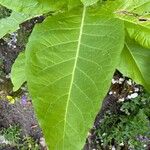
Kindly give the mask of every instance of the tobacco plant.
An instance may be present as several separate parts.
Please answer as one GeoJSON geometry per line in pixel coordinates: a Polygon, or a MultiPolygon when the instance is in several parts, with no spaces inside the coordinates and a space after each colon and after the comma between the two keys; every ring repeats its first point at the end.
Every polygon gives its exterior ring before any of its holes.
{"type": "Polygon", "coordinates": [[[35,26],[26,46],[25,54],[20,54],[13,67],[11,76],[14,86],[14,90],[18,90],[24,81],[27,81],[28,87],[32,97],[36,114],[45,136],[48,147],[52,150],[77,150],[82,149],[88,131],[91,127],[95,117],[108,90],[111,82],[112,77],[116,69],[120,71],[125,75],[133,79],[138,83],[143,85],[150,92],[150,4],[150,0],[109,0],[105,1],[99,0],[55,0],[0,0],[0,4],[12,10],[11,16],[0,20],[0,39],[6,34],[14,32],[18,29],[20,23],[33,17],[42,15],[46,16],[45,20],[41,23],[35,26]]]}

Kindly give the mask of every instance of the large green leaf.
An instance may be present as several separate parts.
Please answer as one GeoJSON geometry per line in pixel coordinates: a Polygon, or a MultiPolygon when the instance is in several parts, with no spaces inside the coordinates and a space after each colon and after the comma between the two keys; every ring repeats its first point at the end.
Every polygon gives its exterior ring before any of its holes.
{"type": "Polygon", "coordinates": [[[125,75],[132,78],[135,81],[140,84],[144,85],[146,89],[150,91],[150,49],[147,49],[142,47],[138,44],[132,40],[130,40],[128,39],[125,44],[125,47],[123,51],[122,50],[121,58],[121,62],[119,63],[119,67],[118,67],[121,72],[125,75]]]}
{"type": "Polygon", "coordinates": [[[79,150],[83,147],[88,130],[91,128],[95,117],[98,111],[102,101],[107,92],[110,85],[113,74],[120,58],[120,54],[124,44],[124,27],[123,22],[118,19],[113,18],[111,13],[107,9],[95,8],[78,8],[67,13],[61,14],[47,18],[43,23],[35,27],[32,33],[27,46],[26,56],[27,60],[26,70],[28,87],[33,99],[33,104],[40,124],[43,130],[49,148],[53,150],[79,150]]]}
{"type": "Polygon", "coordinates": [[[12,12],[11,16],[6,18],[1,19],[0,22],[0,38],[1,38],[8,33],[11,33],[15,31],[19,28],[19,24],[20,24],[31,17],[31,16],[18,13],[14,12],[12,12]]]}
{"type": "Polygon", "coordinates": [[[11,80],[13,84],[14,88],[13,86],[13,91],[17,91],[26,80],[25,71],[25,53],[23,52],[21,52],[15,61],[12,67],[11,72],[11,80]]]}

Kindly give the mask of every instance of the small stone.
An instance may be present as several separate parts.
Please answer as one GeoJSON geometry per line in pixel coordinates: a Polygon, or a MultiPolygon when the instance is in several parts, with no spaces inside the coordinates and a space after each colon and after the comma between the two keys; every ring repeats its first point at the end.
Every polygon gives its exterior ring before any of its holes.
{"type": "Polygon", "coordinates": [[[125,79],[123,78],[119,78],[119,81],[123,82],[125,79]]]}
{"type": "Polygon", "coordinates": [[[0,78],[0,82],[3,83],[4,81],[4,80],[0,78]]]}
{"type": "Polygon", "coordinates": [[[128,94],[127,99],[131,99],[131,95],[129,95],[128,94]]]}
{"type": "Polygon", "coordinates": [[[46,147],[45,139],[42,137],[40,138],[40,142],[39,142],[42,147],[46,147]]]}
{"type": "Polygon", "coordinates": [[[7,140],[6,140],[4,136],[0,135],[0,145],[3,144],[9,144],[11,143],[7,140]]]}
{"type": "Polygon", "coordinates": [[[134,90],[135,92],[139,92],[139,88],[135,87],[134,90]]]}
{"type": "Polygon", "coordinates": [[[130,78],[127,82],[129,85],[132,85],[132,82],[130,78]]]}
{"type": "Polygon", "coordinates": [[[146,147],[148,145],[144,144],[143,147],[146,147]]]}
{"type": "Polygon", "coordinates": [[[7,80],[8,79],[10,78],[10,74],[9,74],[5,76],[7,80]]]}
{"type": "Polygon", "coordinates": [[[120,98],[119,97],[118,102],[124,102],[125,98],[120,98]]]}
{"type": "Polygon", "coordinates": [[[132,95],[131,93],[131,98],[136,98],[138,95],[138,93],[133,93],[132,95]]]}
{"type": "Polygon", "coordinates": [[[116,80],[112,79],[112,84],[115,84],[116,82],[116,80]]]}
{"type": "Polygon", "coordinates": [[[16,45],[13,45],[13,48],[16,48],[16,45]]]}
{"type": "Polygon", "coordinates": [[[116,150],[117,149],[113,146],[112,145],[112,150],[116,150]]]}
{"type": "Polygon", "coordinates": [[[111,91],[110,90],[109,95],[112,95],[114,93],[111,91]]]}
{"type": "Polygon", "coordinates": [[[123,146],[124,146],[124,143],[123,142],[118,145],[123,146]]]}
{"type": "Polygon", "coordinates": [[[116,91],[112,92],[115,94],[116,94],[116,91]]]}
{"type": "Polygon", "coordinates": [[[122,84],[124,80],[124,79],[125,78],[119,78],[119,82],[117,83],[122,84]]]}

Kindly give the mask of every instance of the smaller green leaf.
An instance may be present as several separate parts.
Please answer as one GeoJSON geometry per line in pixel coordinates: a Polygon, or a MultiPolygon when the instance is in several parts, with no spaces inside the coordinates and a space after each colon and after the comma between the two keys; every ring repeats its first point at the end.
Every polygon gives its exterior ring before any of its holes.
{"type": "Polygon", "coordinates": [[[40,15],[48,12],[57,10],[63,6],[63,5],[67,4],[67,1],[65,0],[0,0],[0,4],[14,11],[22,13],[36,15],[40,15]]]}
{"type": "Polygon", "coordinates": [[[128,11],[132,12],[131,11],[135,13],[143,12],[148,9],[149,4],[150,6],[150,1],[148,0],[126,0],[122,1],[122,6],[121,4],[120,10],[124,10],[128,11]]]}
{"type": "Polygon", "coordinates": [[[6,35],[6,34],[11,33],[15,31],[19,28],[19,24],[20,24],[30,18],[31,18],[31,16],[22,14],[20,13],[12,12],[11,16],[6,18],[1,19],[0,22],[0,38],[1,38],[6,35]]]}
{"type": "Polygon", "coordinates": [[[137,42],[142,46],[146,48],[150,48],[150,22],[139,22],[138,24],[134,24],[126,22],[125,21],[125,26],[128,33],[131,39],[133,39],[137,42]]]}
{"type": "Polygon", "coordinates": [[[125,45],[125,46],[122,52],[121,57],[121,59],[118,68],[123,74],[133,79],[138,83],[143,85],[149,92],[150,90],[150,50],[146,48],[144,48],[134,41],[130,39],[127,39],[125,45]]]}
{"type": "Polygon", "coordinates": [[[100,0],[81,0],[81,1],[85,6],[89,6],[94,4],[100,0]]]}
{"type": "Polygon", "coordinates": [[[25,71],[25,53],[23,52],[21,52],[15,61],[12,67],[11,74],[11,80],[13,84],[14,88],[13,86],[13,91],[17,91],[26,80],[25,71]]]}

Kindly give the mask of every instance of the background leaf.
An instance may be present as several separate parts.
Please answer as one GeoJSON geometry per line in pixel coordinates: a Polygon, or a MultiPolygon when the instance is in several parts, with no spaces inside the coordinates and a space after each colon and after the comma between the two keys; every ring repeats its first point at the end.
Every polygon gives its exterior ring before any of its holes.
{"type": "Polygon", "coordinates": [[[125,45],[125,47],[121,55],[121,62],[119,63],[119,67],[118,67],[121,72],[126,76],[130,77],[131,78],[138,83],[144,85],[146,89],[150,91],[150,57],[150,49],[148,49],[144,48],[134,41],[130,39],[127,39],[125,45]]]}
{"type": "Polygon", "coordinates": [[[88,131],[91,127],[103,99],[107,92],[110,85],[113,74],[117,65],[124,42],[124,28],[122,21],[112,18],[110,12],[102,11],[99,7],[94,9],[83,8],[71,11],[67,13],[61,14],[47,18],[43,23],[35,27],[30,37],[26,52],[27,64],[26,70],[28,87],[33,99],[33,104],[40,124],[42,128],[48,145],[50,149],[60,150],[78,150],[83,147],[88,131]]]}
{"type": "Polygon", "coordinates": [[[11,16],[6,18],[1,19],[0,22],[0,38],[1,38],[6,35],[6,34],[11,33],[17,30],[18,28],[19,30],[19,24],[20,24],[30,18],[32,16],[22,14],[20,13],[12,12],[11,16]]]}
{"type": "Polygon", "coordinates": [[[26,14],[39,15],[52,11],[54,11],[61,7],[65,4],[67,4],[67,0],[43,0],[45,1],[41,0],[23,0],[25,1],[21,0],[22,1],[18,0],[0,0],[0,4],[4,6],[17,12],[25,13],[26,14]]]}
{"type": "MultiPolygon", "coordinates": [[[[146,10],[150,8],[148,8],[150,4],[150,1],[148,0],[125,0],[121,2],[123,3],[121,4],[119,9],[121,10],[125,10],[130,12],[139,13],[140,12],[141,13],[145,13],[143,12],[148,11],[146,10]]],[[[117,0],[119,1],[121,0],[117,0]]]]}
{"type": "Polygon", "coordinates": [[[14,88],[13,86],[13,91],[17,91],[26,80],[25,71],[25,53],[23,52],[21,52],[18,56],[14,63],[12,67],[11,74],[11,80],[13,84],[14,88]]]}
{"type": "Polygon", "coordinates": [[[150,21],[146,21],[142,22],[138,22],[138,24],[136,24],[125,22],[126,29],[128,33],[128,35],[129,35],[131,39],[133,39],[137,42],[142,46],[146,48],[150,48],[150,21]]]}

